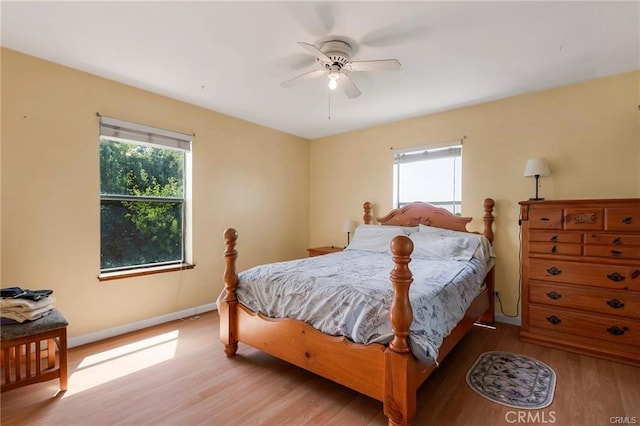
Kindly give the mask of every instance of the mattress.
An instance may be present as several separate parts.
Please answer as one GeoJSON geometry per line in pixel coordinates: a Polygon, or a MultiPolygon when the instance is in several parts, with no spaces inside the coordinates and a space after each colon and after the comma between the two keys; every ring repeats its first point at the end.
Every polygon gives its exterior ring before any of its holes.
{"type": "MultiPolygon", "coordinates": [[[[356,250],[347,250],[337,253],[258,266],[240,273],[236,294],[239,302],[252,310],[272,318],[290,318],[303,321],[326,334],[345,337],[354,342],[364,344],[377,343],[388,344],[393,337],[389,315],[393,294],[393,288],[389,277],[394,265],[390,254],[356,250]]],[[[464,316],[468,307],[481,290],[484,278],[493,263],[482,256],[474,257],[467,261],[434,259],[413,259],[409,265],[413,278],[409,293],[414,318],[410,329],[409,344],[414,355],[427,365],[433,363],[438,358],[438,350],[443,340],[464,316]]]]}

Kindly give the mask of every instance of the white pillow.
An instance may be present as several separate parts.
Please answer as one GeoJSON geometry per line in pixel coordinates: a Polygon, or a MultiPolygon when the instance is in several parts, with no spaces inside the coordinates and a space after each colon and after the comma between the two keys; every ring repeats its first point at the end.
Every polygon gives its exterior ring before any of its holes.
{"type": "MultiPolygon", "coordinates": [[[[461,238],[473,241],[478,241],[478,243],[473,243],[468,246],[471,247],[475,247],[476,252],[475,256],[486,263],[491,261],[491,258],[495,257],[491,244],[487,238],[481,234],[474,234],[469,232],[453,231],[450,229],[438,228],[434,226],[430,226],[419,224],[419,233],[431,236],[437,240],[449,237],[450,238],[461,238]]],[[[468,253],[468,249],[460,249],[462,252],[457,256],[468,261],[475,254],[472,252],[470,257],[466,259],[468,253]]]]}
{"type": "Polygon", "coordinates": [[[419,228],[419,232],[421,232],[443,236],[450,236],[475,237],[479,239],[482,235],[465,232],[461,231],[457,231],[425,225],[420,223],[418,227],[419,228]]]}
{"type": "Polygon", "coordinates": [[[355,229],[360,228],[367,228],[378,229],[382,228],[389,229],[394,229],[402,232],[406,235],[409,235],[414,232],[417,232],[421,229],[417,226],[407,226],[391,225],[369,224],[361,224],[355,229]]]}
{"type": "Polygon", "coordinates": [[[373,225],[359,225],[356,229],[353,239],[345,250],[359,250],[382,253],[390,253],[390,245],[391,241],[395,236],[402,235],[407,235],[405,231],[399,226],[373,225]]]}
{"type": "Polygon", "coordinates": [[[473,256],[480,245],[480,238],[470,238],[467,236],[444,235],[426,232],[417,232],[409,236],[414,244],[414,249],[412,255],[415,258],[449,260],[458,260],[469,261],[473,256]]]}
{"type": "Polygon", "coordinates": [[[406,235],[410,235],[415,232],[419,232],[419,226],[401,226],[402,230],[404,231],[406,235]]]}

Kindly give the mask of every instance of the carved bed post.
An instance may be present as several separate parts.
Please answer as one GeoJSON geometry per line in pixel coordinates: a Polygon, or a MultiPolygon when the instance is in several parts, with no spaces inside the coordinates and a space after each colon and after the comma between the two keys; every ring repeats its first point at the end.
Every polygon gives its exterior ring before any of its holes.
{"type": "Polygon", "coordinates": [[[388,418],[389,426],[404,425],[409,425],[414,417],[416,409],[416,386],[414,370],[415,362],[409,346],[408,339],[410,327],[413,320],[413,314],[409,298],[409,289],[413,279],[408,265],[411,260],[410,256],[413,250],[413,243],[407,236],[396,236],[391,243],[391,249],[395,265],[390,277],[394,290],[394,294],[390,312],[390,318],[394,337],[385,352],[384,395],[384,413],[388,418]]]}
{"type": "Polygon", "coordinates": [[[410,353],[410,348],[408,342],[409,331],[413,318],[413,313],[409,298],[409,287],[413,280],[412,275],[408,265],[411,260],[410,256],[413,250],[413,243],[410,238],[403,236],[393,237],[391,244],[391,249],[395,265],[390,275],[391,281],[394,288],[394,295],[391,306],[390,314],[390,318],[394,335],[393,339],[390,344],[391,349],[395,352],[402,353],[410,353]]]}
{"type": "Polygon", "coordinates": [[[371,224],[372,222],[372,203],[368,202],[365,202],[363,206],[364,210],[364,214],[363,218],[364,224],[371,224]]]}
{"type": "Polygon", "coordinates": [[[490,198],[486,198],[483,203],[484,209],[484,214],[483,218],[484,224],[484,231],[483,233],[487,239],[491,242],[493,242],[494,236],[492,226],[494,221],[494,217],[492,213],[495,205],[495,201],[490,198]]]}
{"type": "MultiPolygon", "coordinates": [[[[488,289],[489,303],[489,307],[485,313],[480,317],[479,322],[484,324],[493,325],[495,320],[494,307],[495,302],[494,298],[495,290],[495,265],[488,273],[484,281],[488,289]]],[[[484,229],[483,233],[488,240],[493,243],[494,236],[492,226],[494,221],[494,217],[492,213],[496,202],[490,198],[486,198],[483,203],[484,209],[484,214],[483,219],[484,225],[484,229]]]]}
{"type": "Polygon", "coordinates": [[[238,282],[238,275],[236,269],[236,261],[239,253],[235,250],[238,234],[234,228],[229,228],[224,231],[224,236],[226,248],[224,253],[225,267],[223,278],[225,289],[225,295],[219,307],[220,321],[220,337],[224,347],[225,354],[229,357],[235,356],[238,346],[238,342],[236,339],[237,314],[236,310],[237,306],[236,289],[238,282]]]}

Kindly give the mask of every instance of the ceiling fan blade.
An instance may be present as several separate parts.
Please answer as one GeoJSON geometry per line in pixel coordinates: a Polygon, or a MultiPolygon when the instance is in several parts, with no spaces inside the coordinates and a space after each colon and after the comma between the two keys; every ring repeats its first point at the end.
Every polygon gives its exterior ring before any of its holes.
{"type": "Polygon", "coordinates": [[[287,88],[293,87],[299,83],[300,81],[307,80],[318,77],[325,74],[326,70],[318,69],[303,74],[281,83],[281,86],[287,88]]]}
{"type": "Polygon", "coordinates": [[[304,2],[305,4],[297,7],[293,4],[290,11],[300,26],[307,32],[317,37],[325,37],[332,32],[335,25],[336,17],[336,11],[337,5],[332,2],[318,2],[315,6],[309,2],[304,2]]]}
{"type": "Polygon", "coordinates": [[[345,67],[350,71],[391,71],[398,70],[402,67],[399,61],[395,59],[387,59],[385,60],[357,61],[349,62],[345,67]]]}
{"type": "Polygon", "coordinates": [[[326,2],[320,2],[315,6],[315,10],[317,14],[318,18],[322,25],[324,30],[322,35],[330,34],[335,25],[335,13],[336,5],[332,3],[326,2]]]}
{"type": "Polygon", "coordinates": [[[356,98],[360,96],[361,92],[350,77],[345,73],[341,73],[341,77],[338,81],[338,84],[345,93],[348,98],[356,98]]]}
{"type": "Polygon", "coordinates": [[[323,63],[326,63],[331,64],[332,62],[330,58],[323,52],[315,46],[312,44],[307,43],[303,42],[298,42],[298,44],[312,54],[319,60],[323,63]]]}
{"type": "Polygon", "coordinates": [[[296,71],[307,69],[311,69],[312,66],[317,64],[317,60],[313,57],[309,55],[304,52],[292,54],[286,56],[279,59],[279,62],[285,63],[289,63],[289,68],[296,71]]]}
{"type": "Polygon", "coordinates": [[[381,47],[390,46],[405,42],[409,43],[421,40],[430,34],[431,30],[424,24],[430,20],[422,16],[415,16],[410,19],[373,30],[362,37],[360,43],[365,46],[376,47],[381,47]]]}

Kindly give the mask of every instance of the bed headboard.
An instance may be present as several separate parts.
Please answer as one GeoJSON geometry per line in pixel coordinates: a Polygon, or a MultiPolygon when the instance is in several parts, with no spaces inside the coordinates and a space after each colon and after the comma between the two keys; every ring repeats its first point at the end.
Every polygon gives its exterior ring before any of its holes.
{"type": "MultiPolygon", "coordinates": [[[[464,232],[471,232],[465,227],[474,218],[457,216],[443,208],[437,207],[431,204],[422,202],[414,202],[397,209],[392,210],[386,216],[375,218],[382,225],[416,226],[420,224],[464,232]]],[[[484,229],[483,233],[489,241],[493,242],[493,232],[492,227],[494,219],[493,210],[495,203],[493,199],[489,198],[484,200],[484,214],[483,218],[484,224],[484,229]]],[[[372,203],[366,201],[363,206],[364,210],[364,214],[363,219],[365,224],[370,224],[373,222],[372,209],[372,203]]]]}

